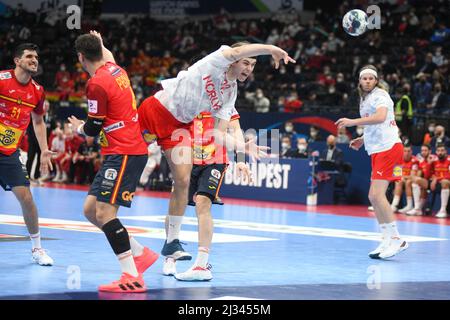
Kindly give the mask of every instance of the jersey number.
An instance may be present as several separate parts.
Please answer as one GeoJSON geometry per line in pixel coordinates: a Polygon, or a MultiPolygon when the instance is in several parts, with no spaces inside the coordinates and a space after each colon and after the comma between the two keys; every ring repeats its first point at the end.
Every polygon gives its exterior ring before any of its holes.
{"type": "Polygon", "coordinates": [[[21,110],[20,108],[14,107],[13,108],[13,109],[11,113],[11,115],[14,119],[18,120],[16,119],[19,119],[20,114],[21,110]]]}

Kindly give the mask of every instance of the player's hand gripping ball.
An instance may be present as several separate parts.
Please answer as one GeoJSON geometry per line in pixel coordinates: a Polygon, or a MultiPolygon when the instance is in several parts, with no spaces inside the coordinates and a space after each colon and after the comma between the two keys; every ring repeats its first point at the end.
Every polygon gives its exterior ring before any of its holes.
{"type": "Polygon", "coordinates": [[[368,18],[367,14],[363,11],[358,9],[354,9],[347,12],[344,16],[342,22],[343,29],[351,36],[359,36],[366,32],[368,23],[368,18]]]}

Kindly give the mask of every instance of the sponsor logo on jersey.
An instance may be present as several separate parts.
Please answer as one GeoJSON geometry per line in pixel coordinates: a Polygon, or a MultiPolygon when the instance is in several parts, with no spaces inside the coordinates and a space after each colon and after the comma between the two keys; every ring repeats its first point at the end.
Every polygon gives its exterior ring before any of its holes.
{"type": "Polygon", "coordinates": [[[395,166],[393,170],[393,176],[396,177],[401,177],[402,175],[402,167],[400,166],[395,166]]]}
{"type": "Polygon", "coordinates": [[[110,168],[105,171],[105,176],[104,174],[105,179],[113,181],[116,180],[117,176],[117,170],[110,168]]]}
{"type": "Polygon", "coordinates": [[[143,135],[144,141],[148,144],[150,144],[156,141],[157,140],[157,136],[156,135],[151,133],[147,130],[145,130],[143,131],[143,135]]]}
{"type": "Polygon", "coordinates": [[[217,110],[221,108],[222,106],[214,84],[210,75],[207,76],[202,79],[206,81],[206,82],[204,86],[206,92],[209,98],[211,106],[212,109],[217,110]]]}
{"type": "Polygon", "coordinates": [[[22,133],[22,131],[21,130],[10,127],[1,123],[0,124],[0,146],[5,148],[8,149],[13,149],[17,147],[18,141],[22,133]]]}
{"type": "Polygon", "coordinates": [[[125,201],[132,201],[133,198],[135,194],[134,192],[124,191],[122,194],[122,199],[125,201]]]}
{"type": "Polygon", "coordinates": [[[88,111],[91,113],[97,113],[98,111],[98,101],[96,100],[88,100],[88,111]]]}
{"type": "Polygon", "coordinates": [[[114,123],[104,128],[105,133],[107,133],[123,128],[125,125],[123,121],[119,121],[121,122],[114,123]]]}
{"type": "Polygon", "coordinates": [[[4,72],[0,73],[0,80],[2,80],[11,79],[12,77],[11,73],[9,72],[4,72]]]}

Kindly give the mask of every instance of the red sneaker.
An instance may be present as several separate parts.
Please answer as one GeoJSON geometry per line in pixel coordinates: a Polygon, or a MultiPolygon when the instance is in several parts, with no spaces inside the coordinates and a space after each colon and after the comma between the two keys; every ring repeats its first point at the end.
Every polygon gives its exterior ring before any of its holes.
{"type": "Polygon", "coordinates": [[[133,257],[136,267],[137,271],[141,274],[143,274],[149,267],[155,263],[159,256],[159,254],[153,251],[146,247],[145,247],[142,254],[140,256],[134,257],[133,257]]]}
{"type": "Polygon", "coordinates": [[[99,286],[97,290],[104,292],[127,293],[142,293],[147,291],[143,278],[141,273],[138,277],[134,277],[127,273],[122,273],[120,280],[112,282],[111,284],[103,285],[99,286]]]}

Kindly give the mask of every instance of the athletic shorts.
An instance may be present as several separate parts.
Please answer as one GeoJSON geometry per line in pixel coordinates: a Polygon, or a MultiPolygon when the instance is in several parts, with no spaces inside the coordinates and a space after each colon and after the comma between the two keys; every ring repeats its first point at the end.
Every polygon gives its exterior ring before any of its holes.
{"type": "Polygon", "coordinates": [[[137,184],[147,161],[147,155],[106,155],[102,166],[95,177],[88,194],[97,197],[97,201],[99,201],[126,207],[131,207],[132,201],[137,184]]]}
{"type": "Polygon", "coordinates": [[[22,186],[28,187],[30,184],[29,180],[29,176],[25,165],[20,161],[20,151],[16,150],[14,153],[8,156],[0,153],[0,184],[5,191],[11,191],[13,187],[22,186]]]}
{"type": "Polygon", "coordinates": [[[211,199],[212,203],[217,198],[223,179],[227,166],[226,164],[211,164],[207,165],[194,165],[192,169],[190,180],[189,196],[189,200],[188,204],[195,207],[194,196],[200,194],[206,196],[211,199]]]}
{"type": "Polygon", "coordinates": [[[396,181],[401,180],[402,176],[403,149],[403,144],[397,142],[391,149],[381,152],[372,154],[371,159],[372,171],[371,180],[381,180],[396,181]]]}
{"type": "Polygon", "coordinates": [[[163,150],[171,149],[176,146],[182,146],[191,147],[190,131],[189,130],[191,123],[183,123],[179,121],[160,103],[158,99],[152,96],[142,102],[138,109],[140,127],[145,141],[149,144],[156,140],[163,150]]]}

